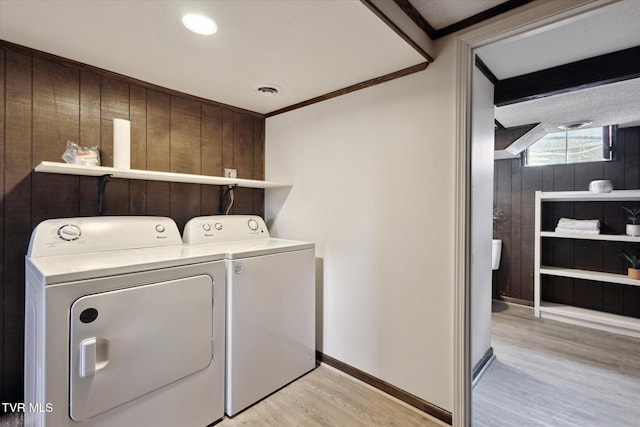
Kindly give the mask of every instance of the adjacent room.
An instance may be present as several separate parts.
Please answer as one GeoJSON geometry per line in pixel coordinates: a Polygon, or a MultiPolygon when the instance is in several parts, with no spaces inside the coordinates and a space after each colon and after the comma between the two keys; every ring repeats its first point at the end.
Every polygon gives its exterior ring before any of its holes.
{"type": "Polygon", "coordinates": [[[491,296],[493,302],[491,346],[476,365],[474,396],[474,425],[489,426],[526,425],[534,416],[541,425],[634,425],[639,415],[633,400],[640,390],[640,367],[637,356],[640,346],[640,303],[637,279],[633,276],[640,250],[637,228],[640,200],[639,152],[640,148],[640,80],[638,74],[640,36],[635,29],[639,11],[634,2],[619,2],[599,11],[476,49],[476,60],[495,87],[495,141],[493,187],[493,271],[491,296]]]}

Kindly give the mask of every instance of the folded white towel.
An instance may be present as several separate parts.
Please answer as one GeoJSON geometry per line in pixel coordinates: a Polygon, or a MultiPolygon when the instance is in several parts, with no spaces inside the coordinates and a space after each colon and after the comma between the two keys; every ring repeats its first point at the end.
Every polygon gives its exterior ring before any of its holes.
{"type": "Polygon", "coordinates": [[[599,230],[600,226],[599,220],[581,220],[566,218],[561,218],[558,222],[557,227],[564,229],[587,230],[599,230]]]}
{"type": "Polygon", "coordinates": [[[596,234],[594,235],[600,234],[600,230],[599,229],[595,230],[587,230],[575,229],[556,227],[555,231],[556,233],[575,234],[596,234]]]}

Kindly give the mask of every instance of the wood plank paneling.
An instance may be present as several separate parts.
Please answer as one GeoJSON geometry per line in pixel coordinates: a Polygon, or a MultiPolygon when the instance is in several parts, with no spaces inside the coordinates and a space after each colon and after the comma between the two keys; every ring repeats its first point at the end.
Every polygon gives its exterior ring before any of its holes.
{"type": "MultiPolygon", "coordinates": [[[[102,133],[101,118],[101,78],[98,74],[85,70],[80,70],[80,81],[79,85],[80,95],[80,115],[79,119],[80,137],[80,142],[83,146],[96,147],[100,149],[101,157],[103,157],[101,131],[102,133]]],[[[81,216],[89,216],[97,214],[96,208],[98,201],[97,184],[95,178],[84,177],[80,177],[80,206],[79,210],[81,216]]],[[[105,163],[101,158],[103,166],[105,163]]]]}
{"type": "MultiPolygon", "coordinates": [[[[222,109],[216,106],[204,105],[202,109],[202,147],[201,166],[202,174],[214,176],[223,176],[222,156],[223,144],[222,136],[223,128],[222,122],[223,118],[222,109]]],[[[222,188],[211,186],[202,186],[201,191],[201,215],[212,215],[220,213],[220,200],[222,188]]]]}
{"type": "MultiPolygon", "coordinates": [[[[170,115],[171,117],[170,96],[160,92],[147,90],[147,136],[148,140],[146,156],[148,169],[153,170],[167,172],[171,170],[170,154],[171,148],[170,115]]],[[[170,195],[171,187],[170,182],[163,182],[149,181],[147,185],[147,215],[169,216],[171,211],[171,199],[170,195]]]]}
{"type": "MultiPolygon", "coordinates": [[[[129,84],[116,79],[103,77],[101,81],[102,85],[101,95],[101,133],[102,137],[101,150],[101,156],[102,164],[106,166],[113,166],[113,119],[116,118],[129,120],[129,109],[130,105],[129,90],[129,84]]],[[[111,179],[107,185],[108,188],[104,196],[104,214],[109,215],[128,215],[130,194],[129,189],[129,180],[119,179],[111,179]]]]}
{"type": "MultiPolygon", "coordinates": [[[[640,127],[618,129],[617,160],[609,162],[523,168],[518,160],[504,160],[495,162],[495,204],[509,213],[502,224],[496,226],[494,237],[503,239],[503,250],[500,270],[494,273],[494,294],[507,298],[516,298],[533,302],[533,252],[528,249],[533,245],[534,204],[534,191],[565,191],[586,190],[590,181],[596,179],[611,179],[615,189],[640,189],[640,127]],[[505,173],[507,166],[511,171],[510,176],[505,173]],[[514,266],[514,259],[518,259],[518,264],[514,266]],[[511,204],[505,209],[507,201],[511,204]]],[[[543,277],[542,295],[545,300],[640,317],[640,292],[638,288],[556,277],[551,278],[543,277]]],[[[625,249],[640,252],[640,245],[617,242],[575,241],[568,239],[543,239],[543,263],[564,267],[626,274],[626,265],[619,255],[625,249]]],[[[542,229],[552,231],[560,217],[584,219],[601,219],[602,233],[625,234],[625,216],[622,206],[640,206],[640,202],[555,202],[543,204],[542,229]]],[[[513,130],[496,130],[496,140],[500,134],[503,140],[515,136],[513,130]]]]}
{"type": "MultiPolygon", "coordinates": [[[[253,137],[253,157],[253,173],[254,179],[264,180],[265,174],[265,150],[264,121],[254,118],[253,128],[254,132],[253,137]]],[[[264,217],[264,195],[265,191],[262,189],[253,189],[253,210],[260,216],[264,217]]]]}
{"type": "MultiPolygon", "coordinates": [[[[0,48],[0,167],[4,172],[5,168],[5,147],[6,143],[5,138],[5,96],[6,92],[5,88],[6,68],[6,51],[0,48]]],[[[4,237],[5,209],[5,202],[4,193],[0,199],[0,238],[3,243],[0,247],[0,281],[3,285],[0,291],[0,320],[4,326],[5,313],[4,304],[5,280],[5,270],[6,266],[4,263],[5,242],[4,237]]],[[[5,396],[11,395],[16,392],[11,390],[5,386],[4,379],[4,368],[0,373],[0,395],[5,396]]],[[[4,354],[5,350],[3,334],[0,338],[0,354],[4,354]]],[[[4,190],[5,186],[4,173],[0,173],[0,189],[4,190]]]]}
{"type": "Polygon", "coordinates": [[[519,214],[522,212],[522,169],[517,162],[511,161],[511,204],[509,214],[511,220],[510,251],[510,297],[521,299],[521,269],[523,261],[521,259],[522,239],[523,241],[522,230],[523,217],[519,214]]]}
{"type": "MultiPolygon", "coordinates": [[[[32,115],[33,125],[32,146],[32,167],[36,166],[41,159],[48,161],[61,161],[61,156],[64,152],[68,141],[79,143],[79,74],[78,70],[35,58],[33,62],[33,104],[32,115]]],[[[32,191],[32,219],[35,224],[48,218],[79,216],[78,196],[80,179],[76,177],[60,175],[33,174],[32,191]],[[52,188],[55,188],[56,197],[47,197],[52,188]]]]}
{"type": "MultiPolygon", "coordinates": [[[[201,162],[201,151],[200,147],[201,133],[201,106],[198,102],[171,96],[171,115],[170,119],[171,127],[171,151],[170,155],[171,163],[171,172],[195,174],[200,174],[201,162]]],[[[200,186],[196,185],[177,183],[171,183],[171,216],[176,222],[181,230],[188,220],[194,216],[191,212],[201,213],[201,197],[200,186]]]]}
{"type": "Polygon", "coordinates": [[[3,310],[2,329],[3,349],[2,360],[3,402],[21,401],[23,393],[23,381],[24,291],[24,259],[31,230],[31,178],[32,162],[31,158],[32,126],[32,57],[6,50],[5,99],[5,133],[4,196],[3,271],[2,302],[3,310]]]}
{"type": "MultiPolygon", "coordinates": [[[[131,132],[131,169],[147,170],[147,126],[146,89],[138,86],[130,86],[130,110],[131,132]]],[[[146,182],[139,180],[131,180],[129,183],[129,192],[130,196],[129,207],[129,211],[130,215],[145,215],[147,210],[146,201],[146,182]]]]}
{"type": "MultiPolygon", "coordinates": [[[[0,344],[0,398],[2,402],[22,402],[24,314],[24,259],[32,229],[41,220],[56,217],[97,215],[97,178],[32,173],[33,166],[44,160],[59,161],[69,139],[85,146],[98,146],[104,166],[111,166],[113,161],[113,117],[131,120],[131,167],[141,169],[222,175],[222,167],[237,167],[243,178],[264,179],[264,116],[151,85],[112,73],[8,44],[0,44],[0,165],[3,171],[0,175],[0,187],[4,192],[0,201],[1,270],[0,313],[2,324],[0,344]]],[[[112,179],[106,186],[104,209],[105,215],[148,215],[171,216],[181,228],[188,219],[199,215],[217,213],[223,187],[117,179],[112,179]]],[[[263,189],[236,192],[236,200],[243,213],[263,214],[263,189]]]]}
{"type": "MultiPolygon", "coordinates": [[[[236,114],[234,118],[234,140],[233,149],[234,167],[238,172],[238,177],[242,178],[254,175],[254,169],[253,164],[254,160],[253,149],[254,151],[253,140],[253,118],[245,116],[240,116],[236,114]]],[[[234,213],[239,214],[246,214],[253,211],[253,190],[249,188],[236,188],[235,193],[238,197],[234,204],[234,213]]]]}

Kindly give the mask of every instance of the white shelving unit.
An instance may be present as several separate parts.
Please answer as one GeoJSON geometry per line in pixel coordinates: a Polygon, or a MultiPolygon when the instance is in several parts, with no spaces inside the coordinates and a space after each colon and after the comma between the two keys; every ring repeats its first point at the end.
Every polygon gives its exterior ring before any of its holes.
{"type": "Polygon", "coordinates": [[[211,185],[235,185],[240,187],[257,188],[264,188],[287,187],[291,184],[278,183],[266,181],[198,175],[192,174],[175,173],[130,169],[118,169],[110,167],[98,166],[85,166],[54,162],[43,161],[34,168],[36,172],[102,177],[103,176],[109,176],[115,178],[175,182],[211,185]]]}
{"type": "Polygon", "coordinates": [[[640,201],[640,190],[620,190],[607,193],[596,194],[586,191],[562,192],[535,192],[535,203],[534,294],[534,302],[535,316],[553,319],[636,337],[640,337],[640,319],[566,305],[541,301],[541,275],[547,275],[620,284],[630,286],[640,286],[640,281],[631,279],[625,275],[542,265],[542,238],[549,238],[629,242],[640,242],[640,237],[635,237],[624,235],[609,235],[601,234],[595,235],[558,233],[550,231],[542,231],[541,226],[542,202],[591,201],[605,202],[610,201],[640,201]]]}

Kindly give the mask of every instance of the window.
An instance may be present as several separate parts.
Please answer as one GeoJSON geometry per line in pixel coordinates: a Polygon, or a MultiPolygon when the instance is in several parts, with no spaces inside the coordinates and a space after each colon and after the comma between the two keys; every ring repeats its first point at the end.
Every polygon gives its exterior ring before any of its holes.
{"type": "Polygon", "coordinates": [[[604,126],[606,127],[588,128],[549,133],[530,146],[525,152],[525,166],[540,166],[547,165],[580,163],[612,160],[616,126],[604,126]]]}

